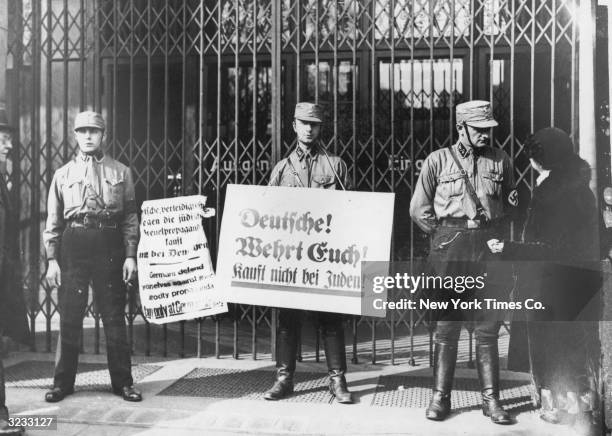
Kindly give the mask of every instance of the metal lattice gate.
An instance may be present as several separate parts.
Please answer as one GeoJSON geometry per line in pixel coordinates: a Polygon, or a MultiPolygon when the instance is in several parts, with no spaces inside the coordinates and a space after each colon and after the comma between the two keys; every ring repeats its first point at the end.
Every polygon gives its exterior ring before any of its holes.
{"type": "MultiPolygon", "coordinates": [[[[57,318],[56,293],[42,283],[45,265],[40,235],[44,224],[47,190],[54,170],[70,158],[75,149],[70,127],[75,114],[86,107],[102,111],[109,123],[107,140],[110,153],[133,169],[139,200],[194,193],[204,193],[219,213],[206,229],[214,252],[227,183],[266,184],[272,165],[294,147],[291,117],[294,102],[306,99],[324,104],[326,114],[323,139],[328,148],[346,159],[355,190],[397,192],[393,258],[407,260],[425,256],[425,236],[409,221],[408,202],[423,159],[431,151],[454,142],[453,105],[472,98],[491,99],[500,126],[495,132],[494,145],[507,151],[516,164],[515,175],[521,189],[531,189],[532,181],[521,143],[530,131],[553,124],[576,133],[577,51],[576,1],[570,0],[286,0],[279,1],[251,0],[94,0],[9,1],[8,101],[14,120],[20,119],[18,164],[12,167],[13,194],[20,208],[24,287],[29,291],[32,329],[46,329],[45,349],[52,350],[52,321],[57,318]]],[[[254,358],[262,340],[272,335],[273,310],[258,307],[235,305],[232,316],[187,322],[158,329],[145,323],[133,300],[127,311],[132,344],[142,342],[144,354],[169,354],[168,343],[179,341],[178,354],[238,354],[240,341],[246,341],[254,358]]],[[[389,344],[389,360],[412,350],[412,342],[400,341],[426,320],[423,313],[396,310],[384,320],[352,319],[355,359],[358,340],[370,341],[365,353],[375,362],[380,337],[389,344]]],[[[99,351],[99,319],[90,306],[88,313],[94,327],[93,344],[87,342],[84,349],[99,351]]]]}

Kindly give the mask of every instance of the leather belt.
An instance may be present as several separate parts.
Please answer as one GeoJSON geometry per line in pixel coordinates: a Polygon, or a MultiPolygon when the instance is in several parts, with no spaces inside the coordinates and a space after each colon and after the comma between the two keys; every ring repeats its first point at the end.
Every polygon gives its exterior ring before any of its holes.
{"type": "Polygon", "coordinates": [[[491,225],[491,221],[475,220],[464,218],[450,218],[440,218],[439,225],[446,227],[452,227],[470,229],[476,229],[488,227],[491,225]]]}
{"type": "Polygon", "coordinates": [[[95,216],[84,216],[80,217],[77,217],[69,222],[69,226],[75,228],[100,229],[118,229],[118,225],[116,221],[95,216]]]}

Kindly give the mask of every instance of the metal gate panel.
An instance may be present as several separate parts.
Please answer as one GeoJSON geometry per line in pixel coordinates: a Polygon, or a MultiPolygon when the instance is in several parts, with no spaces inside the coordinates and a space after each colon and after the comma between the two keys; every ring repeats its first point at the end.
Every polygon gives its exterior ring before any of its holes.
{"type": "MultiPolygon", "coordinates": [[[[31,324],[44,319],[47,351],[51,349],[51,323],[56,317],[56,292],[43,286],[44,259],[40,235],[44,223],[47,188],[54,170],[69,158],[75,149],[70,127],[75,113],[88,107],[102,111],[109,122],[108,143],[111,153],[133,169],[139,200],[195,193],[205,194],[218,213],[206,230],[215,253],[226,184],[231,183],[266,184],[272,165],[296,145],[291,123],[294,102],[309,99],[323,104],[326,117],[322,141],[348,163],[354,189],[397,193],[393,249],[394,259],[411,261],[425,256],[427,237],[410,222],[407,205],[423,159],[432,151],[455,141],[453,107],[461,101],[479,97],[492,101],[499,124],[493,143],[512,156],[520,189],[530,190],[534,180],[523,152],[523,140],[529,132],[554,124],[576,133],[577,49],[576,3],[572,0],[284,0],[275,3],[262,0],[95,0],[48,0],[37,2],[25,1],[10,2],[9,38],[10,104],[14,119],[20,119],[18,165],[12,168],[13,193],[20,203],[25,288],[31,293],[31,324]]],[[[247,340],[253,359],[261,351],[262,335],[270,336],[270,352],[274,347],[275,313],[267,308],[234,305],[231,316],[158,327],[146,325],[134,299],[127,310],[131,339],[144,334],[144,354],[175,351],[170,339],[179,340],[178,354],[203,354],[203,331],[214,336],[214,355],[229,347],[235,357],[247,340]]],[[[376,362],[377,340],[390,341],[389,360],[413,359],[413,333],[421,325],[428,326],[426,312],[391,311],[388,319],[352,318],[354,360],[358,357],[357,342],[369,341],[369,359],[376,362]],[[408,335],[410,346],[397,338],[408,335]]],[[[95,332],[94,351],[99,351],[99,320],[90,307],[95,332]]]]}

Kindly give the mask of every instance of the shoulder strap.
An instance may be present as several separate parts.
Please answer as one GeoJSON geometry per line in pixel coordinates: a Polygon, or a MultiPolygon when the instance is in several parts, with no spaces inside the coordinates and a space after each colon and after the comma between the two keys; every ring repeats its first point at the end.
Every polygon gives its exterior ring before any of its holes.
{"type": "Polygon", "coordinates": [[[451,144],[449,148],[450,153],[460,170],[463,177],[470,197],[475,204],[477,211],[477,216],[482,216],[486,217],[485,210],[481,202],[469,177],[467,172],[464,168],[460,162],[453,149],[451,144]]]}

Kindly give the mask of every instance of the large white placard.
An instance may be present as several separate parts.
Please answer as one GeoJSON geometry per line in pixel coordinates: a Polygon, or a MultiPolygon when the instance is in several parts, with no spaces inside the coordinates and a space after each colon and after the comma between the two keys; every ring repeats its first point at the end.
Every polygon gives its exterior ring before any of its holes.
{"type": "Polygon", "coordinates": [[[361,261],[389,261],[394,199],[394,194],[299,188],[237,185],[228,185],[221,229],[217,274],[217,288],[226,294],[228,302],[354,314],[361,314],[361,261]]]}
{"type": "Polygon", "coordinates": [[[142,206],[141,235],[138,250],[139,287],[143,314],[150,322],[159,324],[208,316],[228,311],[226,303],[219,300],[214,288],[214,273],[207,241],[202,224],[202,219],[206,196],[191,196],[145,201],[142,206]]]}

